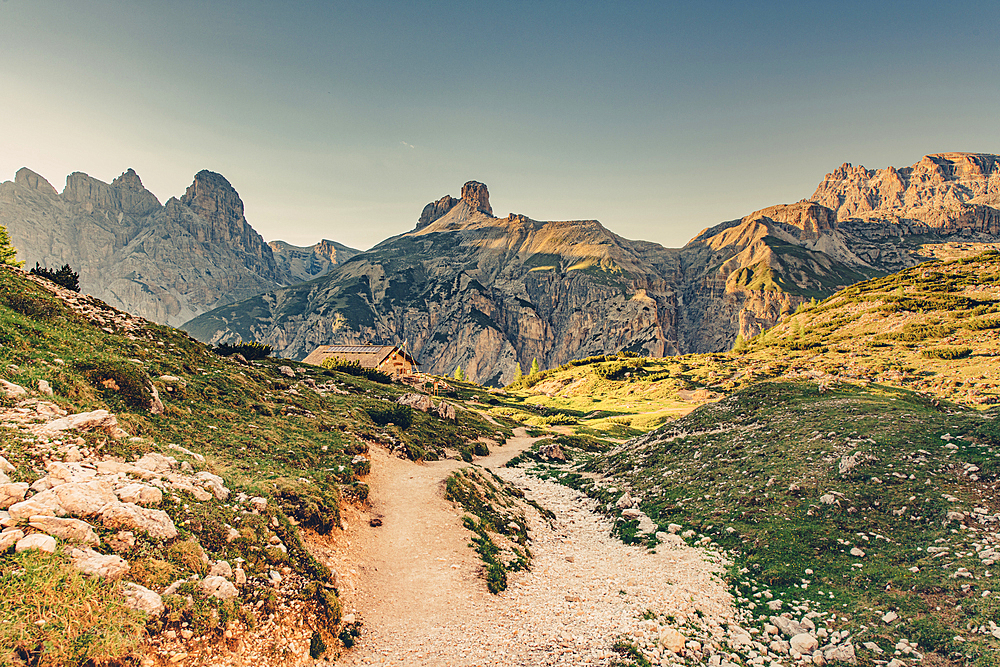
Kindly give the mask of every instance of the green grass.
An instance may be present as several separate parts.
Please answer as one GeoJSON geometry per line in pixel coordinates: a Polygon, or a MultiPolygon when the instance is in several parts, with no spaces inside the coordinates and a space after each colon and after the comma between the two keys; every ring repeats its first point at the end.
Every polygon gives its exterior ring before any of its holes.
{"type": "Polygon", "coordinates": [[[68,556],[61,551],[51,554],[34,550],[0,558],[0,665],[33,664],[44,666],[83,665],[89,660],[99,664],[138,654],[145,623],[140,613],[127,609],[117,583],[85,577],[70,565],[68,556]]]}
{"type": "Polygon", "coordinates": [[[484,576],[489,592],[496,594],[507,588],[507,573],[530,568],[531,558],[526,519],[519,503],[524,497],[520,490],[491,473],[482,469],[470,467],[458,470],[447,477],[445,497],[461,506],[468,513],[463,519],[463,525],[473,533],[471,546],[476,550],[484,564],[484,576]]]}

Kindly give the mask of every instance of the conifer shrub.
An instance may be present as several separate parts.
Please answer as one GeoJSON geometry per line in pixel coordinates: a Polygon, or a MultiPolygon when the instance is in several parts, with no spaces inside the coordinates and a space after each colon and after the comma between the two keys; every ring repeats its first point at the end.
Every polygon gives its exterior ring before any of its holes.
{"type": "Polygon", "coordinates": [[[390,423],[394,424],[404,430],[410,427],[413,422],[413,411],[411,407],[388,402],[387,404],[370,405],[363,408],[375,424],[384,426],[390,423]]]}
{"type": "Polygon", "coordinates": [[[8,307],[24,316],[37,320],[46,321],[54,319],[61,311],[59,306],[51,300],[28,294],[16,292],[4,292],[3,301],[8,307]]]}
{"type": "Polygon", "coordinates": [[[934,358],[948,360],[960,359],[970,356],[972,349],[966,346],[947,346],[945,347],[935,348],[923,350],[920,355],[926,358],[934,358]]]}
{"type": "Polygon", "coordinates": [[[235,344],[222,343],[212,350],[220,356],[228,357],[234,354],[240,354],[248,361],[264,359],[272,353],[272,347],[255,341],[244,342],[242,340],[235,344]]]}
{"type": "Polygon", "coordinates": [[[66,264],[61,268],[57,270],[41,267],[37,261],[35,267],[30,270],[30,274],[39,276],[47,279],[65,288],[75,292],[80,292],[79,277],[79,273],[72,271],[70,265],[66,264]]]}
{"type": "Polygon", "coordinates": [[[145,409],[152,403],[151,383],[142,371],[133,364],[126,361],[106,359],[94,359],[77,363],[74,366],[92,387],[103,391],[112,392],[116,395],[130,407],[138,409],[145,409]]]}
{"type": "Polygon", "coordinates": [[[320,364],[323,368],[365,378],[369,380],[383,384],[392,384],[392,376],[375,369],[363,368],[358,361],[347,361],[334,357],[329,357],[320,364]]]}

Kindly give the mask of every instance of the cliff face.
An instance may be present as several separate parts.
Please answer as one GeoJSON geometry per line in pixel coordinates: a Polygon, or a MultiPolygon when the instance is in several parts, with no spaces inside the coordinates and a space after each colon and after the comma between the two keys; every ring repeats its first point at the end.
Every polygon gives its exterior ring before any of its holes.
{"type": "Polygon", "coordinates": [[[70,175],[61,194],[39,175],[25,168],[18,171],[14,181],[0,184],[0,223],[7,227],[13,243],[29,267],[36,263],[55,268],[67,263],[80,273],[81,289],[116,307],[157,322],[179,325],[202,312],[301,280],[313,267],[318,273],[328,268],[330,260],[304,268],[277,261],[272,250],[244,219],[242,199],[224,176],[208,171],[199,172],[181,199],[172,198],[162,205],[143,185],[138,175],[130,169],[109,184],[79,172],[70,175]]]}
{"type": "Polygon", "coordinates": [[[305,282],[328,274],[333,268],[361,252],[337,242],[324,239],[318,243],[307,247],[294,246],[282,241],[272,241],[267,244],[271,249],[280,274],[289,277],[292,283],[305,282]]]}

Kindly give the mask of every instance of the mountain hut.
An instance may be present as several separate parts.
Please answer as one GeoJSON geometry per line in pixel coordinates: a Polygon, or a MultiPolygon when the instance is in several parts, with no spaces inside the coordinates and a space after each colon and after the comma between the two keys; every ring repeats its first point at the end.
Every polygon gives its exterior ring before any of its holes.
{"type": "Polygon", "coordinates": [[[355,345],[323,345],[318,347],[304,359],[304,363],[320,366],[326,359],[334,357],[346,362],[358,362],[361,367],[373,369],[394,376],[410,375],[418,370],[418,363],[399,346],[355,345]]]}

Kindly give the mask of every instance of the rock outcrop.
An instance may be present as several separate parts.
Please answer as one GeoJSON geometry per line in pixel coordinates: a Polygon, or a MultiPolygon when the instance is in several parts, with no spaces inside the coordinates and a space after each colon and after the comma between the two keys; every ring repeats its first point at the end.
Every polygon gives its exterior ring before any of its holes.
{"type": "MultiPolygon", "coordinates": [[[[160,203],[131,168],[109,184],[79,172],[68,175],[62,194],[35,172],[23,167],[11,181],[0,184],[0,224],[6,226],[20,259],[54,268],[68,263],[79,275],[82,290],[114,306],[153,321],[177,325],[215,307],[320,275],[336,261],[322,243],[312,249],[317,259],[304,263],[290,257],[283,262],[245,219],[242,200],[229,182],[220,174],[201,170],[183,196],[160,203]]],[[[351,249],[341,246],[335,250],[351,254],[351,249]]]]}

